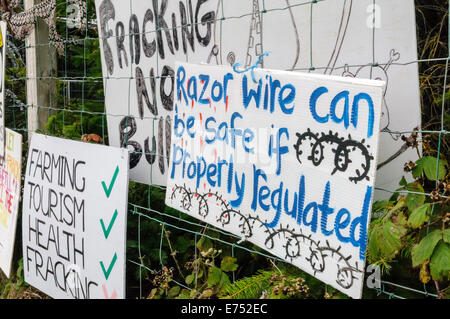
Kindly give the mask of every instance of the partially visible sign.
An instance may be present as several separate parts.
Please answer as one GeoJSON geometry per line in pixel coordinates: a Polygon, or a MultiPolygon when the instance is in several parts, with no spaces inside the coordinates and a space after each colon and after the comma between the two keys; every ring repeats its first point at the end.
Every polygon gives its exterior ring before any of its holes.
{"type": "Polygon", "coordinates": [[[5,154],[5,79],[6,59],[6,55],[7,25],[5,21],[0,21],[0,157],[3,157],[5,154]]]}
{"type": "Polygon", "coordinates": [[[24,186],[22,226],[25,281],[54,298],[98,299],[125,298],[125,257],[128,178],[128,150],[72,141],[33,133],[30,146],[24,186]]]}
{"type": "Polygon", "coordinates": [[[235,73],[231,67],[225,67],[176,63],[176,85],[172,132],[172,143],[166,197],[167,204],[214,226],[236,234],[300,268],[354,298],[360,298],[362,293],[367,235],[375,181],[380,121],[384,82],[378,81],[260,69],[255,71],[255,84],[250,73],[235,73]]]}
{"type": "Polygon", "coordinates": [[[11,273],[11,265],[13,256],[19,203],[21,192],[21,176],[22,154],[22,135],[6,128],[6,145],[5,156],[0,167],[0,267],[8,278],[11,273]]]}
{"type": "Polygon", "coordinates": [[[149,184],[165,185],[169,161],[171,116],[173,107],[174,85],[174,74],[173,65],[176,60],[185,60],[188,55],[191,62],[202,62],[205,56],[209,55],[213,46],[212,24],[215,18],[216,0],[212,1],[196,0],[192,1],[140,0],[127,1],[119,0],[95,0],[99,33],[108,127],[109,142],[114,146],[128,147],[130,151],[130,174],[131,180],[149,184]]]}

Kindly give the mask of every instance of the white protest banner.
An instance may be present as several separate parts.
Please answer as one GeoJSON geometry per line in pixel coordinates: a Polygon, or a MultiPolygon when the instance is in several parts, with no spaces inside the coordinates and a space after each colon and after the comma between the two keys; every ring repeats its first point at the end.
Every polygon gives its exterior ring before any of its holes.
{"type": "Polygon", "coordinates": [[[7,25],[5,21],[0,21],[0,157],[3,157],[5,154],[5,73],[6,65],[7,31],[7,25]]]}
{"type": "Polygon", "coordinates": [[[260,69],[255,71],[255,84],[250,73],[237,73],[231,67],[198,65],[181,63],[176,65],[176,92],[173,118],[172,143],[166,197],[166,204],[226,231],[236,234],[300,268],[354,298],[360,298],[362,293],[368,225],[370,218],[375,179],[377,152],[384,82],[380,81],[260,69]]]}
{"type": "Polygon", "coordinates": [[[11,272],[11,265],[13,256],[16,230],[18,214],[18,209],[21,190],[21,176],[22,154],[22,135],[6,128],[6,145],[5,156],[0,167],[0,267],[9,279],[11,272]]]}
{"type": "MultiPolygon", "coordinates": [[[[272,53],[261,62],[263,67],[272,69],[302,71],[351,77],[383,80],[388,84],[383,99],[379,163],[383,165],[378,172],[377,187],[393,191],[402,177],[404,162],[417,159],[416,151],[410,149],[393,159],[403,144],[399,132],[408,132],[421,125],[418,68],[416,63],[409,63],[417,60],[416,30],[414,1],[368,0],[338,0],[328,1],[278,0],[265,1],[257,0],[131,0],[96,0],[97,16],[104,81],[109,140],[113,146],[128,145],[131,151],[131,179],[140,182],[166,185],[167,156],[170,152],[170,133],[169,128],[173,96],[173,64],[175,60],[197,63],[232,65],[236,62],[243,62],[245,66],[251,65],[264,50],[272,53]]],[[[377,197],[390,196],[387,192],[380,192],[377,197]]]]}
{"type": "Polygon", "coordinates": [[[79,142],[41,135],[34,132],[30,145],[24,185],[22,227],[23,254],[25,281],[53,298],[100,299],[125,298],[125,259],[128,180],[128,150],[79,142]]]}

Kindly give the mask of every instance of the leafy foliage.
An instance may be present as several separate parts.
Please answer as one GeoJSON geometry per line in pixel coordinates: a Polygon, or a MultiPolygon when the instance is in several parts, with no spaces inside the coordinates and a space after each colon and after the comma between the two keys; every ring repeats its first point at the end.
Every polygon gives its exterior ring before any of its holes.
{"type": "MultiPolygon", "coordinates": [[[[442,297],[448,289],[448,283],[450,271],[449,255],[450,250],[449,237],[450,229],[448,228],[450,219],[449,208],[450,201],[448,197],[450,193],[449,180],[447,172],[447,161],[440,159],[438,165],[438,159],[431,156],[424,156],[415,162],[406,164],[404,169],[411,174],[415,181],[408,183],[404,177],[400,182],[400,187],[390,200],[375,202],[373,208],[374,212],[382,213],[381,217],[375,218],[371,223],[368,248],[368,261],[382,266],[382,269],[388,272],[393,269],[392,262],[401,263],[397,267],[419,269],[418,277],[420,282],[426,284],[433,280],[436,287],[447,286],[444,290],[438,288],[438,292],[442,297]],[[426,196],[427,191],[430,195],[426,196]]],[[[404,275],[410,273],[403,271],[404,275]]]]}

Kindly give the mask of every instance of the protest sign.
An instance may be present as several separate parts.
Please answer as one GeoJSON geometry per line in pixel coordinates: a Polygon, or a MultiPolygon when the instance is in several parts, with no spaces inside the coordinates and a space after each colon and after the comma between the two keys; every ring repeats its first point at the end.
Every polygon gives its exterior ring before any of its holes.
{"type": "Polygon", "coordinates": [[[300,268],[354,298],[361,298],[367,237],[375,179],[378,141],[384,83],[380,81],[259,69],[253,73],[236,71],[229,67],[179,63],[175,65],[176,91],[173,117],[172,140],[166,197],[166,204],[208,223],[242,237],[300,268]]]}
{"type": "Polygon", "coordinates": [[[7,25],[5,21],[0,21],[0,157],[3,157],[5,154],[5,73],[6,65],[7,31],[7,25]]]}
{"type": "MultiPolygon", "coordinates": [[[[174,93],[174,61],[227,65],[242,61],[246,67],[252,64],[263,51],[271,51],[270,55],[262,60],[262,67],[283,70],[303,71],[352,77],[383,80],[387,83],[382,106],[379,164],[383,164],[378,174],[377,186],[390,190],[396,189],[402,176],[404,162],[418,158],[413,148],[397,155],[403,144],[399,132],[408,132],[421,125],[418,71],[417,60],[416,31],[414,1],[371,0],[344,0],[309,2],[292,0],[271,0],[264,3],[260,0],[153,0],[96,0],[96,6],[104,82],[109,142],[115,146],[127,146],[132,151],[130,164],[132,180],[149,184],[165,185],[170,149],[170,118],[174,93]]],[[[390,196],[389,192],[380,192],[379,197],[390,196]]]]}
{"type": "Polygon", "coordinates": [[[11,265],[13,256],[18,212],[19,201],[21,192],[21,176],[22,154],[22,135],[6,128],[6,144],[5,155],[0,166],[0,267],[8,278],[11,273],[11,265]]]}
{"type": "Polygon", "coordinates": [[[33,133],[30,145],[24,185],[22,226],[23,256],[25,281],[54,298],[98,299],[125,298],[125,257],[128,180],[128,150],[72,141],[33,133]]]}

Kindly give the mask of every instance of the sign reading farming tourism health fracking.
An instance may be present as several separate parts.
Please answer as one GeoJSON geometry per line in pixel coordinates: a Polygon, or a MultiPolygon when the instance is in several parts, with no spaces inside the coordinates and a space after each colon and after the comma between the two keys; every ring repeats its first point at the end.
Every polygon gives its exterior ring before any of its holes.
{"type": "Polygon", "coordinates": [[[176,85],[172,132],[172,140],[166,199],[168,205],[215,226],[235,234],[282,258],[354,298],[360,298],[362,293],[368,225],[374,188],[381,107],[384,85],[382,81],[352,79],[340,77],[258,69],[253,73],[225,67],[176,63],[176,85]]]}
{"type": "Polygon", "coordinates": [[[15,238],[21,189],[21,176],[22,154],[22,135],[19,134],[9,129],[5,129],[6,142],[5,155],[0,166],[0,267],[8,278],[11,274],[11,267],[14,249],[15,238]]]}
{"type": "Polygon", "coordinates": [[[99,299],[125,298],[125,257],[128,180],[128,150],[72,141],[33,133],[30,145],[24,185],[22,227],[23,257],[25,281],[54,298],[99,299]]]}

